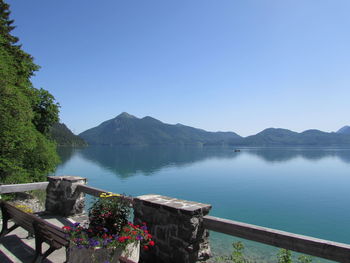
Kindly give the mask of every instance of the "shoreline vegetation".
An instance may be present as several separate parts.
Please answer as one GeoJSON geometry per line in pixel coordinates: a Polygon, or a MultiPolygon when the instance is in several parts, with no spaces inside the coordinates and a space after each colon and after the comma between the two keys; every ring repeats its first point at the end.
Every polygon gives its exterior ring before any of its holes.
{"type": "Polygon", "coordinates": [[[214,247],[213,256],[207,263],[319,263],[334,262],[327,260],[307,255],[276,247],[265,246],[264,248],[257,248],[253,245],[247,246],[245,241],[235,241],[231,243],[231,248],[226,252],[216,252],[214,247]]]}
{"type": "Polygon", "coordinates": [[[42,88],[38,89],[34,87],[31,81],[31,77],[39,70],[39,66],[34,63],[34,58],[23,50],[18,38],[12,35],[11,31],[15,28],[14,21],[10,19],[10,12],[9,5],[2,0],[0,0],[0,183],[8,184],[11,183],[25,183],[45,180],[48,173],[53,172],[59,162],[59,158],[56,149],[56,143],[49,137],[49,132],[53,124],[58,123],[59,105],[55,100],[54,96],[42,88]]]}

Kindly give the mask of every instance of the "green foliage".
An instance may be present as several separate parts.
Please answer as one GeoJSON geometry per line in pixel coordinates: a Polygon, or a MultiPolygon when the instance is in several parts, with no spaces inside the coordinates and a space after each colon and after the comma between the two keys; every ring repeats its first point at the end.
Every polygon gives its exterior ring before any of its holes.
{"type": "Polygon", "coordinates": [[[44,90],[37,90],[31,85],[30,78],[39,67],[33,63],[33,58],[22,50],[20,45],[16,45],[19,39],[9,34],[13,28],[13,21],[9,20],[10,11],[8,5],[2,0],[0,0],[0,115],[0,183],[18,183],[38,181],[44,179],[46,174],[52,172],[59,160],[56,151],[56,145],[47,136],[46,131],[54,122],[58,120],[58,104],[55,104],[53,96],[44,90]]]}
{"type": "Polygon", "coordinates": [[[232,253],[231,258],[232,261],[238,263],[245,263],[246,261],[243,256],[244,246],[242,242],[238,241],[239,242],[233,242],[232,245],[233,249],[232,253]]]}
{"type": "Polygon", "coordinates": [[[298,262],[301,263],[312,263],[312,257],[304,255],[300,255],[298,258],[298,262]]]}
{"type": "Polygon", "coordinates": [[[278,263],[292,263],[291,254],[291,252],[290,251],[285,249],[281,249],[278,254],[278,263]]]}
{"type": "MultiPolygon", "coordinates": [[[[248,263],[257,262],[254,260],[248,259],[248,257],[244,255],[244,245],[242,242],[238,241],[239,242],[233,242],[232,245],[232,249],[233,249],[230,256],[220,256],[215,258],[215,262],[224,262],[243,263],[248,263]]],[[[278,254],[277,255],[277,262],[280,263],[291,263],[293,262],[291,252],[290,250],[282,249],[280,249],[278,254]]],[[[300,263],[312,263],[312,257],[305,255],[300,255],[297,262],[300,263]]]]}
{"type": "Polygon", "coordinates": [[[53,125],[59,121],[58,115],[59,111],[59,105],[55,103],[55,98],[47,91],[43,89],[32,89],[33,94],[32,107],[34,114],[33,123],[38,131],[44,134],[48,133],[53,125]]]}
{"type": "Polygon", "coordinates": [[[101,232],[100,235],[104,234],[104,228],[108,229],[113,234],[117,234],[121,231],[123,226],[127,225],[130,214],[130,202],[123,196],[118,195],[118,196],[102,194],[93,204],[89,210],[89,217],[90,227],[96,229],[95,232],[101,232]]]}
{"type": "Polygon", "coordinates": [[[57,145],[62,146],[79,146],[77,147],[83,146],[87,146],[87,144],[83,139],[78,136],[73,134],[67,127],[65,124],[61,123],[57,123],[52,126],[52,127],[50,131],[50,135],[52,139],[56,141],[57,145]]]}
{"type": "Polygon", "coordinates": [[[230,256],[225,256],[217,257],[216,260],[218,262],[228,262],[226,261],[237,263],[249,263],[250,261],[244,257],[244,245],[241,241],[237,241],[232,243],[232,252],[230,256]]]}

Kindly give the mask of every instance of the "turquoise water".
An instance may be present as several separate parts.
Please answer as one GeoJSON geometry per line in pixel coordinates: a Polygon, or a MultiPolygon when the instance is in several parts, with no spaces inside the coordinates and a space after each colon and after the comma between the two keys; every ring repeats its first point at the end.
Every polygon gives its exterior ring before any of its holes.
{"type": "MultiPolygon", "coordinates": [[[[216,216],[258,225],[340,242],[350,243],[350,190],[350,149],[336,148],[244,148],[239,152],[234,152],[232,148],[214,147],[125,147],[93,146],[82,149],[60,148],[59,151],[63,162],[56,171],[57,175],[74,175],[88,177],[88,185],[119,193],[125,193],[133,196],[153,193],[212,204],[213,208],[210,214],[216,216]]],[[[227,252],[230,248],[231,237],[212,233],[214,252],[227,252]]],[[[252,250],[259,250],[260,246],[248,242],[248,247],[252,250]]]]}

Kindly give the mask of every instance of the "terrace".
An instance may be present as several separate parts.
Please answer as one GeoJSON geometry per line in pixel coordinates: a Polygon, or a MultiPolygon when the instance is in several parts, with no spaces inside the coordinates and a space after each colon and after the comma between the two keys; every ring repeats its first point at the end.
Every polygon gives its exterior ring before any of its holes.
{"type": "MultiPolygon", "coordinates": [[[[141,253],[141,262],[175,262],[183,263],[206,262],[210,256],[209,230],[218,232],[306,254],[343,263],[350,262],[350,245],[315,238],[263,227],[210,216],[211,205],[157,195],[144,195],[129,199],[133,206],[134,212],[134,219],[136,223],[147,221],[156,243],[155,248],[145,253],[141,253]]],[[[42,189],[47,191],[45,212],[42,217],[58,226],[66,225],[70,222],[85,220],[84,213],[84,207],[85,195],[99,196],[104,190],[91,187],[86,185],[86,179],[81,177],[62,176],[58,177],[49,177],[49,182],[44,182],[27,184],[5,185],[0,185],[0,194],[42,189]]],[[[19,228],[0,240],[0,262],[31,262],[34,254],[34,239],[29,237],[25,230],[19,228]]],[[[45,262],[66,262],[66,252],[64,248],[52,253],[45,262]]]]}

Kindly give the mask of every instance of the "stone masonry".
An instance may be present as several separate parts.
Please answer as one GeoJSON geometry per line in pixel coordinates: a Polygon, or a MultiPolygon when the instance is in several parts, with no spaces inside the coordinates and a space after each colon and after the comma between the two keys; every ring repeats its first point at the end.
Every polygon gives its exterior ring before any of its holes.
{"type": "Polygon", "coordinates": [[[141,250],[141,258],[140,262],[149,263],[189,263],[202,262],[208,259],[211,254],[208,237],[210,232],[203,227],[203,216],[207,215],[211,209],[211,205],[188,201],[157,195],[145,195],[134,198],[134,224],[140,224],[145,221],[149,227],[149,231],[153,236],[156,245],[148,251],[141,250]]]}
{"type": "Polygon", "coordinates": [[[82,184],[86,184],[86,178],[74,176],[49,176],[48,179],[49,183],[46,191],[47,193],[45,208],[46,211],[51,214],[65,216],[69,216],[83,213],[85,196],[82,192],[76,190],[77,186],[82,184]]]}

